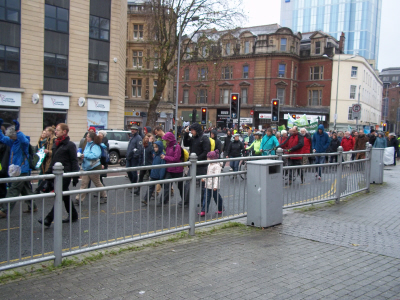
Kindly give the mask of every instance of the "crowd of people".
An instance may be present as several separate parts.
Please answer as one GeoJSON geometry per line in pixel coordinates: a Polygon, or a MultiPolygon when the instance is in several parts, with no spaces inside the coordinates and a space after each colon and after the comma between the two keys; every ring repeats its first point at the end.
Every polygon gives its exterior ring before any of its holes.
{"type": "MultiPolygon", "coordinates": [[[[221,157],[222,152],[226,158],[237,158],[247,154],[256,155],[275,155],[275,150],[279,147],[289,154],[295,154],[286,161],[289,166],[297,166],[307,164],[323,165],[327,162],[325,153],[335,153],[341,145],[346,153],[342,156],[345,161],[365,158],[365,153],[352,154],[352,150],[365,150],[367,141],[376,148],[395,147],[395,165],[399,142],[394,133],[390,133],[388,140],[384,133],[372,131],[368,136],[362,130],[349,132],[325,131],[324,126],[319,124],[318,131],[311,135],[306,129],[295,126],[287,130],[277,131],[271,128],[258,131],[246,127],[247,135],[241,140],[241,131],[234,129],[221,129],[211,128],[204,130],[200,124],[195,123],[180,130],[178,141],[172,131],[166,133],[160,125],[154,128],[145,127],[143,134],[138,126],[133,125],[126,155],[126,167],[153,166],[177,163],[184,161],[184,147],[189,147],[189,153],[195,153],[199,161],[210,160],[209,164],[197,165],[196,175],[216,175],[222,172],[222,164],[210,162],[221,157]],[[222,131],[227,134],[223,145],[217,135],[222,131]],[[301,154],[319,153],[312,159],[301,154]],[[209,138],[204,132],[211,133],[209,138]]],[[[78,147],[70,140],[68,124],[61,123],[54,127],[47,127],[41,134],[36,145],[36,151],[42,149],[45,156],[39,167],[39,174],[51,174],[56,163],[62,163],[65,172],[94,171],[108,168],[108,152],[109,148],[106,131],[102,130],[96,132],[96,128],[90,127],[78,147]]],[[[14,120],[14,124],[7,129],[2,126],[0,133],[0,151],[1,157],[0,178],[23,176],[30,176],[32,169],[30,162],[30,138],[22,132],[18,121],[14,120]]],[[[180,178],[184,176],[184,168],[180,166],[163,168],[154,168],[138,172],[134,171],[126,172],[131,183],[142,182],[147,179],[153,183],[142,196],[138,187],[130,191],[141,198],[142,205],[149,205],[149,201],[156,200],[156,206],[167,205],[174,191],[171,183],[157,184],[158,180],[180,178]]],[[[90,187],[91,181],[97,187],[104,187],[103,175],[89,173],[81,177],[80,192],[72,203],[67,195],[63,197],[64,206],[69,216],[61,221],[65,223],[74,222],[79,218],[75,206],[82,205],[87,193],[83,191],[90,187]]],[[[32,195],[53,190],[53,180],[39,181],[37,189],[33,190],[30,181],[13,182],[9,184],[0,183],[0,198],[32,195]]],[[[202,203],[199,215],[204,216],[208,211],[211,198],[213,198],[218,208],[217,215],[223,212],[223,201],[219,192],[220,186],[219,177],[210,177],[200,182],[202,203]]],[[[177,185],[181,200],[179,206],[187,206],[189,202],[190,181],[184,184],[181,180],[177,185]]],[[[4,218],[11,214],[16,202],[11,202],[5,205],[0,205],[0,218],[4,218]]],[[[62,191],[68,191],[71,181],[74,187],[79,183],[79,177],[65,177],[63,181],[62,191]]],[[[49,228],[54,218],[54,208],[42,219],[37,220],[49,228]]],[[[37,212],[38,208],[34,200],[27,200],[25,214],[37,212]]],[[[107,202],[107,192],[102,190],[99,194],[99,201],[102,205],[107,202]]],[[[239,160],[230,161],[231,171],[238,171],[239,160]]],[[[315,176],[321,180],[321,167],[317,165],[315,176]]],[[[338,157],[333,155],[328,162],[336,162],[338,157]]],[[[303,172],[299,173],[303,183],[303,172]]],[[[0,126],[4,122],[0,118],[0,126]]],[[[191,172],[190,167],[187,174],[191,172]]]]}

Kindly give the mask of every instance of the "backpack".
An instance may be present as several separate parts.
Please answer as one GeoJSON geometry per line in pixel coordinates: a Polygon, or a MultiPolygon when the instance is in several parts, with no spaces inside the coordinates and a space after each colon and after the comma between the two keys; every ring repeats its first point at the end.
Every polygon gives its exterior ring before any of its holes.
{"type": "Polygon", "coordinates": [[[36,170],[36,166],[40,158],[39,157],[35,152],[35,150],[33,146],[29,144],[28,149],[28,154],[26,154],[23,150],[23,152],[27,158],[29,163],[29,168],[32,170],[36,170]]]}
{"type": "Polygon", "coordinates": [[[209,140],[210,140],[211,150],[209,151],[214,151],[215,147],[215,140],[210,137],[209,140]]]}
{"type": "MultiPolygon", "coordinates": [[[[109,154],[107,150],[100,146],[101,152],[100,161],[101,165],[105,165],[109,163],[110,159],[109,161],[109,154]]],[[[94,145],[94,142],[90,147],[91,150],[94,145]]]]}
{"type": "MultiPolygon", "coordinates": [[[[181,150],[180,161],[183,162],[187,162],[189,159],[189,152],[181,146],[181,150]]],[[[175,149],[175,148],[177,144],[174,145],[174,151],[175,149]]]]}

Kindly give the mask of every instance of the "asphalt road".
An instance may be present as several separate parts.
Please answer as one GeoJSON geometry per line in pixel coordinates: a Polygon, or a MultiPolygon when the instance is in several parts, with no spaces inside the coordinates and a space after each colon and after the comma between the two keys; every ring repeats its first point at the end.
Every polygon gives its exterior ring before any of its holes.
{"type": "MultiPolygon", "coordinates": [[[[161,207],[155,206],[155,201],[151,201],[145,206],[141,202],[147,188],[142,186],[140,197],[132,194],[128,188],[108,191],[108,203],[100,204],[94,193],[88,194],[84,203],[76,207],[80,217],[78,221],[70,224],[63,224],[63,247],[64,251],[74,250],[89,245],[101,244],[131,237],[187,225],[189,220],[187,207],[180,207],[176,204],[181,200],[176,186],[174,185],[175,195],[168,204],[161,207]]],[[[39,211],[32,215],[23,213],[20,219],[20,211],[24,210],[26,206],[16,205],[10,219],[10,230],[8,235],[7,226],[8,219],[0,219],[0,266],[7,261],[21,258],[51,253],[53,246],[53,226],[46,228],[36,221],[40,218],[44,218],[53,206],[53,199],[37,201],[39,211]],[[9,249],[6,245],[10,245],[9,249]]],[[[300,176],[293,172],[291,185],[289,183],[288,174],[286,174],[283,196],[285,205],[319,200],[334,196],[336,191],[335,176],[335,166],[323,169],[321,181],[315,175],[315,168],[307,169],[304,174],[302,184],[300,176]]],[[[220,193],[223,199],[225,211],[219,217],[231,216],[245,212],[247,197],[247,179],[230,175],[221,178],[221,188],[220,193]]],[[[342,192],[347,192],[359,186],[363,178],[352,168],[348,169],[343,172],[342,180],[342,192]]],[[[128,184],[129,182],[121,167],[121,173],[116,173],[104,180],[106,186],[128,184]]],[[[218,208],[212,199],[209,212],[205,217],[196,216],[196,222],[201,222],[214,220],[218,217],[215,213],[218,208]]],[[[201,212],[200,203],[201,188],[197,187],[196,196],[197,212],[201,212]]],[[[225,167],[224,172],[229,173],[229,167],[225,167]]],[[[67,216],[64,209],[63,216],[67,216]]]]}

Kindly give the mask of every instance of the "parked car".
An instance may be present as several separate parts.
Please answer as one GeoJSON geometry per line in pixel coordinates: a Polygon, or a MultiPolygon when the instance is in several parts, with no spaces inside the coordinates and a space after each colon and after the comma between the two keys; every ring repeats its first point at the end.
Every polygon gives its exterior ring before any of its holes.
{"type": "MultiPolygon", "coordinates": [[[[110,164],[117,164],[120,158],[121,158],[125,157],[127,150],[131,132],[122,130],[104,129],[107,133],[107,137],[109,145],[109,154],[110,164]]],[[[86,138],[87,132],[84,134],[84,138],[86,138]]]]}

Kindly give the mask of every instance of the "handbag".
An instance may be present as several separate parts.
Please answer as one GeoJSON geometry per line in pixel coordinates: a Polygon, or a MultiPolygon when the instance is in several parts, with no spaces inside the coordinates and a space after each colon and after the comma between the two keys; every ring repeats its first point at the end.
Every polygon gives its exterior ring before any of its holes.
{"type": "Polygon", "coordinates": [[[8,175],[11,177],[16,177],[20,176],[21,172],[21,167],[12,163],[13,159],[13,153],[12,151],[11,158],[11,163],[8,168],[8,175]]]}

